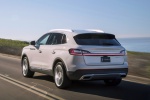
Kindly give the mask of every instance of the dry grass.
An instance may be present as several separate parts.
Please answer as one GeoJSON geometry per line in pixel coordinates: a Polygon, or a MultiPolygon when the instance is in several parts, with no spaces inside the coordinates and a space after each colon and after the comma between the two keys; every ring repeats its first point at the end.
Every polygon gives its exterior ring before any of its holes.
{"type": "Polygon", "coordinates": [[[128,52],[128,56],[129,68],[129,74],[130,74],[138,76],[150,78],[150,53],[146,53],[132,52],[128,52]]]}

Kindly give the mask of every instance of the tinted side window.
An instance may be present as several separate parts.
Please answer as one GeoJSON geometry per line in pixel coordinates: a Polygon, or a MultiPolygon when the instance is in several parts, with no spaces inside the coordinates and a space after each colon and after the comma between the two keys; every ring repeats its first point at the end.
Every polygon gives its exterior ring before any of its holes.
{"type": "Polygon", "coordinates": [[[66,35],[64,33],[62,39],[62,44],[67,43],[66,35]]]}
{"type": "Polygon", "coordinates": [[[64,34],[58,33],[53,33],[51,37],[48,42],[48,44],[53,45],[57,44],[61,44],[66,43],[66,36],[65,38],[64,34]]]}
{"type": "Polygon", "coordinates": [[[50,34],[46,34],[42,36],[36,43],[38,45],[46,45],[48,40],[50,36],[50,34]]]}
{"type": "Polygon", "coordinates": [[[119,46],[120,44],[116,39],[114,35],[110,34],[95,34],[91,33],[93,34],[87,33],[89,34],[80,34],[75,36],[74,38],[77,44],[82,45],[93,45],[108,46],[119,46]]]}

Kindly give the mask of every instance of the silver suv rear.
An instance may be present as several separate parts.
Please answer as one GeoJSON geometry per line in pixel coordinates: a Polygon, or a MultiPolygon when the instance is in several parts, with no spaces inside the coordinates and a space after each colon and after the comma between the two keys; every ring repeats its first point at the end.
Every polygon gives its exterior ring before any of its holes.
{"type": "Polygon", "coordinates": [[[68,87],[71,83],[71,80],[104,80],[105,84],[108,85],[114,86],[118,85],[121,81],[124,76],[125,78],[128,72],[128,67],[126,51],[117,40],[116,41],[115,35],[106,33],[100,30],[81,30],[59,29],[55,29],[43,35],[39,40],[30,42],[32,44],[28,46],[23,48],[22,55],[22,70],[23,76],[28,77],[33,77],[34,73],[34,72],[38,72],[46,74],[51,75],[54,77],[55,83],[58,88],[64,88],[68,87]]]}

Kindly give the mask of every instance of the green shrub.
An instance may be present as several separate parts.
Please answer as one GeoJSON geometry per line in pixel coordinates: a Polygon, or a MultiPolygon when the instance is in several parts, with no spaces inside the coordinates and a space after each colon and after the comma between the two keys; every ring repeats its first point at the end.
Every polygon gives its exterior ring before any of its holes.
{"type": "Polygon", "coordinates": [[[14,47],[21,48],[28,45],[28,43],[23,41],[15,40],[4,39],[0,39],[0,46],[14,47]]]}
{"type": "Polygon", "coordinates": [[[25,41],[12,40],[8,39],[0,39],[0,53],[4,53],[13,55],[17,55],[20,56],[21,54],[22,49],[23,47],[28,45],[29,43],[25,41]]]}

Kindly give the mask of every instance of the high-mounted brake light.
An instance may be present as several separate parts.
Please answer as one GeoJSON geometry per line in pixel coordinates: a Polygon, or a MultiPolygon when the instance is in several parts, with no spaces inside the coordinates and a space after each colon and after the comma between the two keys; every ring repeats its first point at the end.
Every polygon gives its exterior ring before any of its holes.
{"type": "Polygon", "coordinates": [[[87,53],[91,53],[89,51],[78,49],[69,49],[69,53],[72,55],[76,55],[80,56],[87,53]]]}

